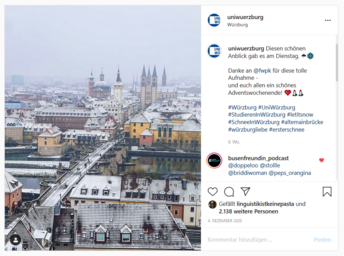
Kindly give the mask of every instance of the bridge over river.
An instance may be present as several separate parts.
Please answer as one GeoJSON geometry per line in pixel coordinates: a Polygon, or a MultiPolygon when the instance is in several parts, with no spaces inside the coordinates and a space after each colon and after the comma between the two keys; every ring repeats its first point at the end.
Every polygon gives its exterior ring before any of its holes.
{"type": "Polygon", "coordinates": [[[110,148],[116,144],[116,142],[108,142],[103,144],[96,149],[80,162],[62,178],[60,184],[55,184],[47,193],[42,196],[39,201],[41,206],[54,206],[69,193],[75,184],[86,174],[88,170],[92,168],[93,165],[97,163],[97,162],[110,148]]]}

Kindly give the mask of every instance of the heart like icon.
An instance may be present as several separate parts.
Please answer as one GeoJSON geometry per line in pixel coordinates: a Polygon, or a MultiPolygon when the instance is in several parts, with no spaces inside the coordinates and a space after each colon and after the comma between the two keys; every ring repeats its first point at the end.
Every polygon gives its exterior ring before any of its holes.
{"type": "Polygon", "coordinates": [[[212,196],[214,196],[218,191],[219,190],[215,187],[209,187],[208,189],[208,193],[212,196]]]}
{"type": "Polygon", "coordinates": [[[285,90],[285,93],[288,97],[291,93],[291,90],[285,90]]]}
{"type": "Polygon", "coordinates": [[[319,158],[319,161],[322,163],[324,160],[324,158],[319,158]]]}

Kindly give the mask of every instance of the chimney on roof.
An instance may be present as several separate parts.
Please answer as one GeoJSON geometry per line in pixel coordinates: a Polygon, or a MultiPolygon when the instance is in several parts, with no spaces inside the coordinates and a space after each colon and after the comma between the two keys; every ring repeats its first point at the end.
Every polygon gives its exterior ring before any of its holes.
{"type": "Polygon", "coordinates": [[[169,178],[166,178],[165,183],[165,192],[167,193],[169,190],[169,182],[170,182],[169,178]]]}
{"type": "Polygon", "coordinates": [[[186,186],[187,182],[186,179],[182,179],[182,189],[185,190],[186,190],[186,186]]]}
{"type": "Polygon", "coordinates": [[[182,189],[185,190],[186,190],[186,179],[182,179],[182,189]]]}

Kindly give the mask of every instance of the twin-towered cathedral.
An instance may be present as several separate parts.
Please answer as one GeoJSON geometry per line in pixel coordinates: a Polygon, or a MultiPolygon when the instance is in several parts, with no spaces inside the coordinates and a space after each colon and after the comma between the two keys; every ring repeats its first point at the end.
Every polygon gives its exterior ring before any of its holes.
{"type": "MultiPolygon", "coordinates": [[[[149,67],[148,69],[148,73],[146,74],[145,66],[144,65],[141,77],[140,93],[141,107],[142,110],[146,109],[146,108],[157,100],[158,96],[158,91],[157,86],[158,88],[158,78],[155,65],[154,67],[152,75],[151,76],[150,69],[149,67]]],[[[162,86],[166,86],[166,72],[164,67],[164,69],[162,79],[162,86]]]]}

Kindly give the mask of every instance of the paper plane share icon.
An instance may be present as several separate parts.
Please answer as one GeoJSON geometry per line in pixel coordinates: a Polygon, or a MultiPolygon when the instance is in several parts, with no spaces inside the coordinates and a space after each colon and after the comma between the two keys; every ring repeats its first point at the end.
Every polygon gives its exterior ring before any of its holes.
{"type": "Polygon", "coordinates": [[[245,197],[247,195],[250,189],[250,187],[241,187],[241,189],[243,190],[245,197]]]}

